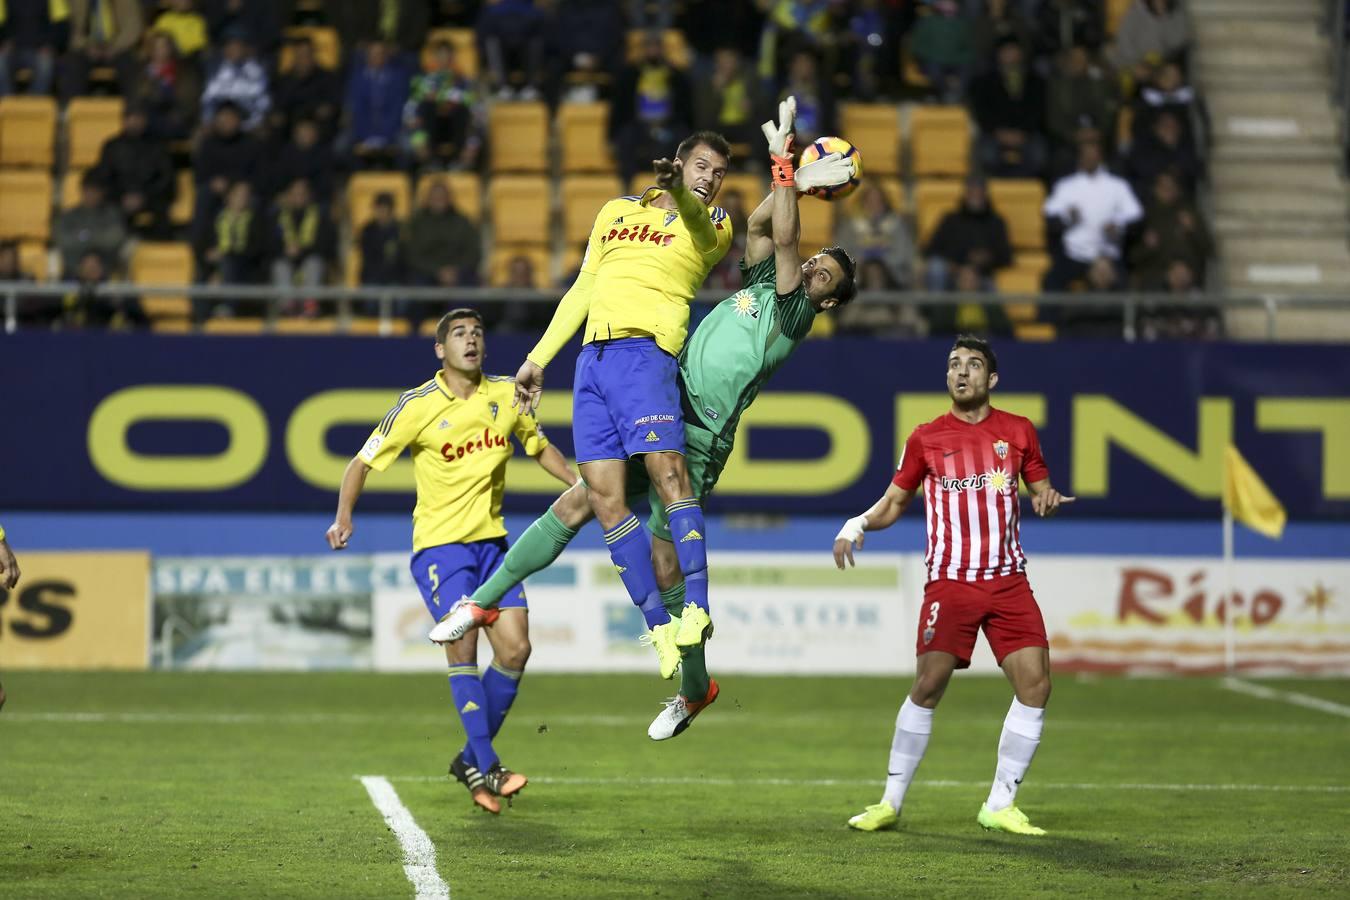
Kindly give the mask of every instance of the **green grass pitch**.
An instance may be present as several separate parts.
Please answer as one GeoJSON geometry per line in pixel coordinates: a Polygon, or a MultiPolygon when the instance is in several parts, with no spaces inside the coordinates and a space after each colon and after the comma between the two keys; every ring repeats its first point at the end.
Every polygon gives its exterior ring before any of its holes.
{"type": "MultiPolygon", "coordinates": [[[[385,775],[435,846],[437,868],[456,898],[583,897],[1215,896],[1350,895],[1350,717],[1227,691],[1218,680],[1058,679],[1039,754],[1018,802],[1050,835],[1039,839],[984,833],[973,820],[988,786],[1009,689],[1001,679],[958,675],[937,714],[933,739],[896,833],[858,834],[844,820],[878,799],[896,710],[906,684],[888,679],[726,677],[720,700],[681,737],[658,745],[644,735],[667,685],[652,676],[529,676],[498,745],[505,762],[534,780],[512,807],[496,818],[472,811],[466,792],[443,776],[460,734],[442,677],[357,674],[6,674],[11,700],[0,717],[0,897],[412,897],[399,846],[356,776],[385,775]]],[[[1265,685],[1350,705],[1350,681],[1272,681],[1265,685]]]]}

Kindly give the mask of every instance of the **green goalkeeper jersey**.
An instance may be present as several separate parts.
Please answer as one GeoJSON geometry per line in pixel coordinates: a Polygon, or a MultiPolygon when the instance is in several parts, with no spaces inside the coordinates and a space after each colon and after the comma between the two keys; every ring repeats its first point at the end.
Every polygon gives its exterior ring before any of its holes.
{"type": "Polygon", "coordinates": [[[690,410],[698,421],[691,422],[729,440],[733,437],[741,414],[751,405],[763,384],[809,334],[816,312],[805,293],[804,282],[786,296],[776,294],[776,269],[773,255],[750,267],[741,259],[742,289],[718,304],[699,325],[680,357],[680,367],[690,410]]]}

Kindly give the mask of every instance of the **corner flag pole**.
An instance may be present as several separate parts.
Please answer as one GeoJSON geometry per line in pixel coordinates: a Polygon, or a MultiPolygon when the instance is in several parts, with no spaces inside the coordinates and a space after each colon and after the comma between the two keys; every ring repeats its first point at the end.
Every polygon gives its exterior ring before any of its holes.
{"type": "Polygon", "coordinates": [[[1228,675],[1235,674],[1235,625],[1236,613],[1233,602],[1235,585],[1234,574],[1234,519],[1228,504],[1224,504],[1222,521],[1223,529],[1223,554],[1222,573],[1223,591],[1224,639],[1225,670],[1228,675]]]}

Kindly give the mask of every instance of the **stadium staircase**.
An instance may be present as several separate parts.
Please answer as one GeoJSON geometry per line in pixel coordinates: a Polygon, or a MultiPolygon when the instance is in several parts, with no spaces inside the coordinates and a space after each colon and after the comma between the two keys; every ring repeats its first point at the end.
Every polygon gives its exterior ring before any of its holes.
{"type": "MultiPolygon", "coordinates": [[[[1230,292],[1246,294],[1304,293],[1317,295],[1350,293],[1350,191],[1342,174],[1339,112],[1332,102],[1331,48],[1320,26],[1324,4],[1318,0],[1191,0],[1190,7],[1196,33],[1195,78],[1209,106],[1212,138],[1210,157],[1214,220],[1225,286],[1230,292]]],[[[1278,336],[1284,339],[1346,339],[1350,334],[1345,314],[1311,309],[1281,313],[1278,336]]],[[[1230,312],[1229,329],[1236,334],[1256,337],[1266,333],[1266,317],[1261,311],[1230,312]]]]}

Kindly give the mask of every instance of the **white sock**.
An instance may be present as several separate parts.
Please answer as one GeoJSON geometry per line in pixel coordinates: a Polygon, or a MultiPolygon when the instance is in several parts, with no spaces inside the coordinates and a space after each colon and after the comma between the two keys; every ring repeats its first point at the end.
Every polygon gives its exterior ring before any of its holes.
{"type": "Polygon", "coordinates": [[[907,696],[897,716],[895,732],[889,758],[888,773],[883,800],[899,813],[907,789],[925,752],[932,729],[933,710],[918,706],[907,696]]]}
{"type": "Polygon", "coordinates": [[[1005,720],[998,749],[998,759],[995,778],[987,802],[990,811],[998,811],[1013,805],[1018,787],[1030,766],[1039,744],[1043,729],[1044,709],[1026,706],[1014,698],[1005,720]]]}

